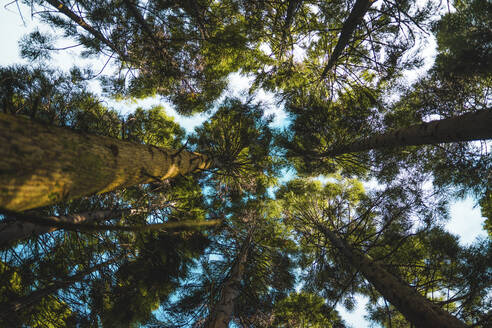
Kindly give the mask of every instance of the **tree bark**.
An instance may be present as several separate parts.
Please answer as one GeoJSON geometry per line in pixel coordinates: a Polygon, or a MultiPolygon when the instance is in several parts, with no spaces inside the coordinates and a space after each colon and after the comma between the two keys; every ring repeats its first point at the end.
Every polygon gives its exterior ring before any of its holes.
{"type": "Polygon", "coordinates": [[[415,326],[421,328],[465,328],[465,324],[436,305],[410,287],[405,283],[387,271],[378,263],[374,261],[367,255],[361,253],[350,246],[333,232],[323,226],[320,226],[324,234],[339,251],[341,255],[369,281],[383,297],[387,300],[404,315],[407,320],[415,326]]]}
{"type": "MultiPolygon", "coordinates": [[[[0,222],[0,247],[34,236],[38,236],[50,232],[60,229],[59,227],[46,224],[41,224],[34,222],[30,222],[22,220],[15,220],[17,221],[4,223],[5,222],[0,222]]],[[[121,215],[123,211],[118,211],[107,210],[103,211],[98,211],[55,217],[46,218],[57,222],[75,224],[94,222],[98,222],[102,220],[108,219],[116,215],[121,215]]]]}
{"type": "Polygon", "coordinates": [[[60,229],[64,229],[72,231],[123,231],[132,232],[155,231],[186,231],[208,227],[215,226],[223,222],[217,219],[204,221],[188,220],[173,222],[158,223],[143,225],[133,225],[129,226],[113,225],[91,224],[91,222],[96,222],[125,214],[133,214],[142,212],[141,210],[135,209],[122,209],[124,210],[104,211],[99,211],[56,217],[43,217],[28,213],[6,213],[19,220],[12,222],[0,223],[0,249],[13,243],[29,237],[39,235],[60,229]]]}
{"type": "Polygon", "coordinates": [[[205,327],[208,328],[229,328],[229,323],[232,317],[236,299],[240,296],[240,285],[244,272],[244,268],[247,260],[248,252],[251,244],[253,233],[250,231],[245,241],[244,241],[235,263],[231,271],[230,276],[224,284],[221,293],[220,299],[210,314],[205,327]]]}
{"type": "Polygon", "coordinates": [[[444,143],[469,141],[487,139],[492,139],[492,110],[484,110],[473,112],[450,118],[423,123],[366,138],[347,144],[334,147],[321,155],[324,157],[331,157],[348,153],[362,152],[375,149],[410,146],[426,145],[444,143]]]}
{"type": "Polygon", "coordinates": [[[347,19],[344,23],[337,43],[330,57],[328,62],[323,71],[321,75],[321,79],[325,78],[327,74],[333,67],[345,48],[346,48],[355,30],[360,23],[370,7],[376,0],[357,0],[354,6],[347,19]]]}
{"type": "Polygon", "coordinates": [[[212,164],[212,159],[194,152],[169,150],[147,145],[132,143],[107,137],[75,132],[69,129],[40,124],[27,119],[0,113],[0,208],[17,212],[57,203],[61,201],[110,191],[135,185],[174,177],[209,168],[212,164]]]}

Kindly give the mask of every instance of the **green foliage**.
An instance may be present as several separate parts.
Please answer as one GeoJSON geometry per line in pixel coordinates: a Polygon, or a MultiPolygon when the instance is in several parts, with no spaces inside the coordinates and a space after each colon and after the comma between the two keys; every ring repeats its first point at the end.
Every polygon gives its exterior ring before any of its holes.
{"type": "Polygon", "coordinates": [[[479,203],[481,208],[481,212],[482,216],[486,218],[484,224],[484,228],[488,233],[489,237],[492,237],[492,191],[488,190],[480,201],[479,203]]]}
{"type": "Polygon", "coordinates": [[[456,8],[456,12],[448,13],[441,18],[434,28],[437,39],[439,54],[436,59],[436,64],[438,68],[447,74],[465,77],[472,75],[476,75],[486,77],[492,73],[492,34],[490,27],[492,24],[492,4],[486,0],[455,0],[452,5],[456,8]]]}
{"type": "Polygon", "coordinates": [[[196,147],[196,151],[212,158],[214,165],[214,179],[218,189],[224,187],[231,190],[235,193],[240,193],[244,191],[261,194],[275,181],[273,176],[279,168],[279,160],[275,157],[272,134],[268,126],[271,118],[265,118],[261,106],[248,103],[243,103],[237,99],[226,99],[220,106],[212,118],[201,127],[197,128],[194,135],[190,140],[196,147]]]}
{"type": "Polygon", "coordinates": [[[124,122],[123,129],[123,139],[135,142],[139,142],[163,148],[169,148],[173,149],[179,147],[184,137],[184,130],[176,123],[175,123],[172,117],[167,116],[162,106],[157,106],[147,110],[138,107],[134,113],[129,114],[124,122]]]}
{"type": "Polygon", "coordinates": [[[316,295],[303,292],[298,293],[292,293],[286,298],[277,303],[274,312],[274,321],[272,327],[309,327],[313,328],[330,327],[340,328],[345,327],[345,325],[339,316],[337,312],[326,305],[324,299],[316,295]]]}
{"type": "MultiPolygon", "coordinates": [[[[43,123],[179,151],[188,148],[208,156],[214,164],[207,171],[62,203],[32,212],[38,215],[59,215],[113,208],[135,209],[134,214],[108,218],[103,224],[132,226],[188,220],[222,219],[222,226],[205,232],[121,231],[79,232],[57,231],[30,239],[0,253],[0,311],[15,298],[23,308],[0,323],[10,327],[137,327],[150,323],[163,326],[203,325],[220,300],[222,292],[245,249],[244,271],[235,287],[240,293],[234,301],[231,321],[239,327],[345,327],[334,307],[340,303],[350,310],[356,308],[355,295],[369,296],[369,318],[386,327],[408,327],[406,319],[375,290],[324,234],[327,228],[356,251],[368,256],[424,296],[470,325],[485,326],[490,312],[491,260],[490,239],[465,247],[439,226],[446,217],[446,201],[453,195],[474,194],[479,200],[489,234],[491,217],[490,176],[491,162],[486,143],[458,143],[332,156],[329,150],[365,137],[439,117],[450,117],[475,110],[490,110],[490,8],[486,0],[455,0],[456,12],[445,14],[433,27],[439,50],[434,69],[411,86],[400,87],[398,77],[421,64],[418,52],[437,7],[429,1],[383,1],[374,3],[354,30],[347,45],[326,74],[322,74],[340,38],[340,32],[356,1],[147,0],[63,1],[63,7],[80,18],[69,18],[54,1],[24,0],[42,22],[47,22],[56,32],[47,34],[36,30],[20,42],[22,56],[45,65],[57,44],[68,39],[82,46],[81,57],[106,58],[110,63],[99,78],[105,95],[117,99],[162,96],[173,103],[180,114],[190,115],[203,111],[214,114],[185,141],[185,133],[161,106],[138,110],[125,116],[104,105],[103,98],[88,91],[87,79],[95,76],[89,69],[74,68],[67,73],[41,67],[0,67],[0,104],[4,113],[26,116],[43,123]],[[283,105],[292,123],[283,131],[272,132],[261,104],[224,97],[231,72],[251,78],[250,94],[259,89],[274,92],[278,107],[283,105]],[[277,187],[277,179],[289,164],[304,178],[323,174],[326,182],[308,178],[295,179],[277,187]],[[381,185],[367,192],[358,178],[375,178],[381,185]],[[34,299],[35,293],[45,291],[47,295],[34,299]]],[[[13,219],[3,215],[1,224],[13,219]]]]}
{"type": "Polygon", "coordinates": [[[0,102],[5,113],[27,116],[34,120],[44,123],[62,126],[68,126],[79,131],[115,137],[120,136],[120,119],[115,111],[108,109],[102,105],[101,100],[95,95],[87,91],[87,83],[82,77],[79,69],[73,68],[68,75],[55,70],[22,66],[0,67],[0,79],[3,81],[0,86],[0,102]]]}
{"type": "MultiPolygon", "coordinates": [[[[262,87],[288,96],[300,89],[317,90],[331,97],[338,91],[358,85],[371,86],[388,81],[399,75],[401,71],[419,64],[418,56],[402,56],[418,43],[419,37],[416,28],[426,28],[435,9],[430,2],[418,6],[416,1],[393,2],[385,1],[378,10],[370,8],[366,19],[356,28],[352,39],[328,76],[320,83],[319,79],[327,58],[334,49],[340,30],[352,9],[353,4],[340,1],[286,1],[282,2],[264,1],[255,4],[241,0],[211,1],[152,1],[143,3],[131,0],[107,0],[98,2],[97,6],[85,1],[68,1],[60,12],[40,0],[25,0],[28,5],[41,9],[37,12],[41,20],[60,30],[59,39],[68,38],[83,46],[82,56],[93,56],[110,53],[117,66],[117,74],[108,74],[102,77],[104,88],[112,96],[142,98],[155,95],[165,96],[175,104],[180,113],[188,115],[210,109],[226,88],[228,75],[235,72],[254,75],[255,79],[252,89],[262,87]],[[72,10],[72,19],[68,13],[62,10],[72,10]]],[[[44,56],[51,47],[52,36],[35,33],[23,41],[23,55],[32,59],[44,56]]]]}
{"type": "Polygon", "coordinates": [[[151,314],[179,285],[180,279],[185,278],[194,258],[202,252],[208,244],[208,240],[199,233],[185,233],[178,235],[168,236],[151,233],[143,236],[137,241],[139,252],[135,259],[123,263],[115,273],[113,281],[96,280],[92,283],[91,296],[92,300],[90,304],[93,315],[98,314],[104,327],[126,326],[131,327],[137,327],[151,318],[151,314]]]}
{"type": "Polygon", "coordinates": [[[293,117],[293,122],[283,134],[279,136],[278,142],[287,149],[287,155],[293,162],[299,174],[307,175],[330,174],[342,168],[347,174],[359,174],[363,176],[365,172],[363,156],[355,160],[349,156],[342,156],[333,158],[327,153],[332,147],[349,142],[373,132],[374,126],[367,123],[375,120],[377,116],[377,91],[361,87],[348,92],[340,93],[337,101],[330,101],[315,97],[300,97],[287,103],[286,108],[293,117]]]}

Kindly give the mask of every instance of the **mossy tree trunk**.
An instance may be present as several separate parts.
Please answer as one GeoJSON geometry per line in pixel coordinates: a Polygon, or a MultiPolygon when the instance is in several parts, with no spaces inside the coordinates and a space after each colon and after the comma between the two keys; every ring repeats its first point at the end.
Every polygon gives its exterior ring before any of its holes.
{"type": "Polygon", "coordinates": [[[219,301],[212,309],[205,327],[208,328],[227,328],[232,317],[236,300],[239,296],[241,292],[240,289],[240,284],[243,277],[245,264],[246,264],[248,256],[248,251],[251,245],[252,239],[252,231],[250,231],[247,238],[243,243],[235,262],[231,270],[230,275],[223,285],[219,301]]]}
{"type": "Polygon", "coordinates": [[[212,160],[204,155],[183,150],[179,151],[128,142],[107,137],[75,132],[69,129],[40,124],[27,119],[0,113],[0,208],[12,211],[23,211],[67,200],[110,191],[135,185],[174,177],[209,168],[212,164],[212,160]]]}
{"type": "Polygon", "coordinates": [[[368,256],[354,249],[336,235],[336,234],[325,227],[320,226],[325,236],[329,239],[333,246],[337,248],[340,254],[371,283],[380,294],[394,306],[400,312],[404,315],[406,319],[416,327],[425,328],[463,328],[466,326],[462,322],[430,301],[392,274],[387,271],[383,266],[373,260],[368,256]]]}
{"type": "Polygon", "coordinates": [[[456,117],[439,120],[419,124],[359,140],[348,144],[336,146],[321,155],[324,157],[331,157],[348,153],[361,152],[376,149],[398,147],[437,144],[444,143],[468,141],[488,139],[492,139],[492,110],[483,110],[478,112],[467,113],[456,117]]]}

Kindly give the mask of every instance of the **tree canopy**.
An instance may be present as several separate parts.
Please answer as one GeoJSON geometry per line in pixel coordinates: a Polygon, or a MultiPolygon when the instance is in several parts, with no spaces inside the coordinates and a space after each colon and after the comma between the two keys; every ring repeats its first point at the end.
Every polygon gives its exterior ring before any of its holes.
{"type": "Polygon", "coordinates": [[[380,327],[488,327],[492,321],[492,173],[491,42],[492,6],[485,0],[426,1],[318,0],[178,0],[19,0],[8,5],[26,6],[39,26],[19,40],[20,53],[30,64],[0,67],[0,327],[353,327],[339,309],[355,310],[359,296],[367,298],[366,319],[380,327]],[[465,245],[445,228],[451,203],[470,196],[483,215],[488,236],[465,245]],[[102,71],[80,65],[63,72],[53,59],[60,53],[101,62],[102,71]],[[169,112],[172,107],[181,116],[206,115],[204,123],[187,132],[169,112]],[[153,98],[161,105],[125,110],[127,104],[153,98]],[[233,76],[248,84],[244,93],[238,95],[233,76]],[[423,50],[436,40],[436,57],[431,59],[423,50]],[[275,126],[273,112],[283,112],[285,119],[275,126]],[[261,92],[269,94],[270,101],[259,101],[261,92]]]}

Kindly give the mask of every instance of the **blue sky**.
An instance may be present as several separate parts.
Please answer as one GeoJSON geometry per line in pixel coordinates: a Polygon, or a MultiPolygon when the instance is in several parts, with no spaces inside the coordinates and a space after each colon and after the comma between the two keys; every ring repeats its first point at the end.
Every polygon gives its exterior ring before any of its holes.
{"type": "MultiPolygon", "coordinates": [[[[30,10],[24,6],[21,7],[24,21],[20,17],[16,4],[12,3],[6,7],[0,7],[0,42],[2,49],[0,56],[0,65],[4,66],[9,65],[27,63],[19,57],[18,41],[23,35],[36,28],[45,30],[50,28],[39,26],[32,20],[30,10]]],[[[475,206],[475,201],[470,198],[453,202],[450,208],[451,219],[445,227],[454,234],[459,235],[461,243],[469,245],[478,237],[487,238],[486,234],[482,227],[484,219],[480,214],[480,209],[475,206]]],[[[364,299],[358,298],[358,305],[354,311],[350,313],[340,308],[342,316],[348,324],[355,328],[369,327],[370,323],[364,320],[364,299]]],[[[137,103],[125,102],[109,102],[110,106],[124,113],[130,112],[138,106],[148,108],[153,105],[162,104],[161,100],[153,98],[137,103]]],[[[52,63],[55,68],[67,69],[76,64],[80,64],[81,60],[76,55],[76,51],[68,51],[53,58],[52,63]]],[[[271,95],[261,92],[257,96],[258,100],[265,102],[269,107],[269,113],[276,114],[275,125],[282,125],[286,115],[274,105],[271,95]]],[[[231,94],[239,95],[241,91],[246,89],[249,84],[248,80],[237,75],[232,75],[231,82],[235,90],[229,90],[231,94]]],[[[202,115],[189,118],[177,118],[178,122],[190,132],[194,126],[201,124],[207,117],[202,115]]],[[[84,63],[92,65],[95,71],[104,64],[97,61],[84,61],[84,63]]],[[[171,115],[175,116],[175,112],[168,105],[164,105],[171,115]]],[[[432,56],[433,45],[431,43],[428,48],[428,56],[432,56]]]]}

